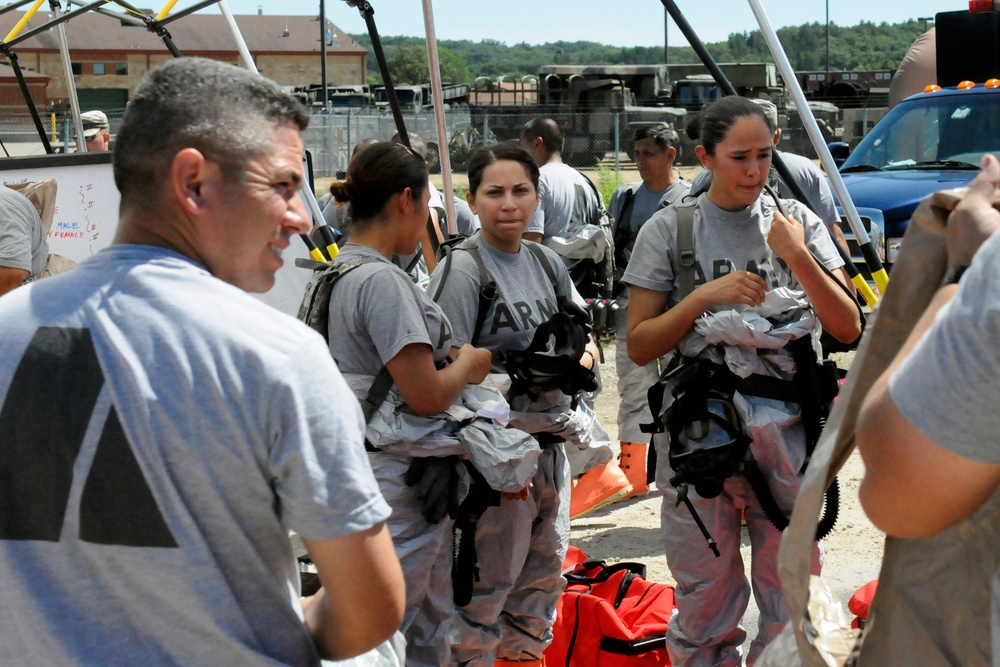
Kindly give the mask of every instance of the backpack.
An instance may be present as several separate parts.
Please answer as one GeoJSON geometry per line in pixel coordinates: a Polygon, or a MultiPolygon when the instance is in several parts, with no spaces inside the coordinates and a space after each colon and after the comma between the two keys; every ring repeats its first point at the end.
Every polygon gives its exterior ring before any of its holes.
{"type": "MultiPolygon", "coordinates": [[[[347,274],[361,266],[378,260],[372,257],[360,256],[333,263],[322,263],[297,260],[297,265],[306,268],[312,268],[315,273],[308,283],[297,315],[299,319],[319,333],[328,344],[330,340],[329,329],[329,306],[333,288],[337,282],[347,274]]],[[[387,368],[383,366],[376,376],[366,396],[360,403],[367,424],[387,396],[394,382],[387,368]]]]}
{"type": "Polygon", "coordinates": [[[587,182],[595,198],[596,205],[594,217],[588,222],[600,229],[606,243],[606,247],[603,257],[596,261],[588,259],[578,260],[569,269],[570,276],[579,293],[586,299],[608,299],[612,297],[615,275],[615,244],[613,232],[614,219],[606,208],[598,189],[588,176],[581,174],[587,182]]]}
{"type": "MultiPolygon", "coordinates": [[[[635,202],[635,193],[642,183],[631,183],[625,191],[623,204],[618,218],[612,218],[612,229],[614,256],[615,282],[613,288],[613,296],[617,296],[625,289],[625,284],[621,282],[627,267],[628,262],[624,254],[629,244],[634,238],[631,228],[631,219],[635,202]]],[[[657,207],[657,212],[671,205],[675,199],[663,199],[657,207]]]]}
{"type": "Polygon", "coordinates": [[[544,652],[546,664],[573,667],[640,667],[667,666],[671,664],[666,648],[666,631],[675,607],[673,586],[645,581],[645,565],[625,562],[608,565],[602,560],[592,559],[576,547],[570,547],[564,566],[573,568],[563,574],[568,583],[557,605],[557,619],[553,629],[553,641],[544,652]]]}

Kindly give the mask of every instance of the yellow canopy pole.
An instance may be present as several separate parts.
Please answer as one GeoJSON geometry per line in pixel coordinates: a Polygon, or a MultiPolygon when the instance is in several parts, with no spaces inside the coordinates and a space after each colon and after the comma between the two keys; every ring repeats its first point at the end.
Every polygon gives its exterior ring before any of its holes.
{"type": "Polygon", "coordinates": [[[3,40],[4,44],[18,35],[32,17],[43,3],[45,0],[37,0],[34,4],[26,13],[22,18],[13,28],[7,36],[3,40]]]}
{"type": "Polygon", "coordinates": [[[155,19],[158,21],[163,19],[167,17],[167,16],[176,4],[178,0],[169,0],[162,10],[156,15],[155,19]]]}

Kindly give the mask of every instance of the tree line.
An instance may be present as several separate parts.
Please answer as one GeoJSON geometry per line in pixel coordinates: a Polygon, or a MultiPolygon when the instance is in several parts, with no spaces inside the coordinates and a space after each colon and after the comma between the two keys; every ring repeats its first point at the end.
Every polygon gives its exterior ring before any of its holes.
{"type": "MultiPolygon", "coordinates": [[[[663,63],[664,46],[620,47],[585,41],[561,41],[536,45],[524,43],[509,45],[500,41],[487,39],[477,42],[469,40],[438,40],[438,48],[443,80],[449,83],[471,82],[477,77],[537,75],[542,65],[622,65],[663,63]]],[[[926,28],[924,21],[912,20],[896,24],[865,22],[852,26],[829,25],[829,68],[834,71],[895,69],[912,43],[926,28]]],[[[823,70],[827,68],[827,25],[815,22],[778,29],[777,34],[795,71],[823,70]]],[[[423,37],[380,36],[395,84],[416,84],[429,80],[425,41],[423,37]]],[[[724,41],[705,45],[718,62],[771,62],[772,58],[761,32],[756,30],[751,32],[733,33],[724,41]]],[[[369,84],[382,83],[369,35],[351,34],[353,39],[368,49],[369,84]]],[[[700,62],[690,46],[669,46],[668,55],[669,63],[678,64],[700,62]]]]}

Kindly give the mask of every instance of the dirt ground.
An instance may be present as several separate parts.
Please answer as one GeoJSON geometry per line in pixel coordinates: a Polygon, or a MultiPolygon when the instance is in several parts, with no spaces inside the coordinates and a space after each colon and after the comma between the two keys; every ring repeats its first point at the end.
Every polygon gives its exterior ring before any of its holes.
{"type": "MultiPolygon", "coordinates": [[[[661,497],[654,491],[645,496],[617,503],[571,522],[571,544],[580,547],[591,556],[612,561],[638,561],[647,565],[647,578],[653,581],[674,583],[665,560],[660,527],[661,497]]],[[[841,495],[839,518],[833,532],[823,541],[824,553],[822,575],[840,599],[845,611],[848,599],[859,587],[878,576],[883,550],[884,534],[871,524],[861,508],[858,499],[858,488],[863,475],[863,464],[856,450],[838,475],[841,495]]],[[[605,347],[605,363],[600,366],[605,391],[596,399],[596,410],[602,423],[610,434],[613,448],[618,449],[616,418],[618,405],[614,359],[615,347],[613,343],[605,347]]],[[[755,603],[751,600],[743,625],[751,634],[755,631],[757,614],[755,603]]],[[[749,541],[744,530],[741,553],[749,575],[749,541]]],[[[705,548],[706,554],[711,555],[701,541],[695,548],[705,548]]]]}

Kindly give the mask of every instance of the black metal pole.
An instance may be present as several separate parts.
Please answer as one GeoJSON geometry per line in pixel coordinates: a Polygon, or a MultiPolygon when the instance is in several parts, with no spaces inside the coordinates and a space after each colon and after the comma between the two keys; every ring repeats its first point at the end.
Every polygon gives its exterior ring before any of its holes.
{"type": "Polygon", "coordinates": [[[11,48],[17,44],[49,30],[51,28],[66,22],[75,17],[92,9],[95,9],[101,5],[106,4],[106,0],[97,0],[97,1],[84,6],[79,9],[68,12],[33,29],[21,33],[6,43],[7,48],[11,48]]]}
{"type": "Polygon", "coordinates": [[[9,63],[13,69],[23,96],[31,114],[46,154],[52,154],[53,150],[48,138],[40,117],[18,63],[18,57],[7,45],[3,45],[2,52],[7,56],[9,63]]]}
{"type": "Polygon", "coordinates": [[[374,19],[374,10],[369,2],[357,0],[345,0],[349,5],[357,7],[365,21],[376,57],[387,95],[388,100],[400,140],[407,148],[411,148],[409,138],[396,95],[392,80],[374,19]]]}
{"type": "MultiPolygon", "coordinates": [[[[673,0],[660,0],[717,83],[726,95],[737,95],[737,92],[679,9],[673,0]]],[[[812,211],[816,213],[815,207],[792,177],[787,167],[775,150],[772,156],[772,163],[784,183],[792,192],[794,197],[812,211]]],[[[852,280],[858,271],[850,257],[839,243],[833,238],[833,244],[845,263],[845,268],[852,280]]]]}
{"type": "Polygon", "coordinates": [[[31,2],[33,0],[17,0],[19,1],[3,6],[0,10],[0,15],[11,11],[31,2]]]}

